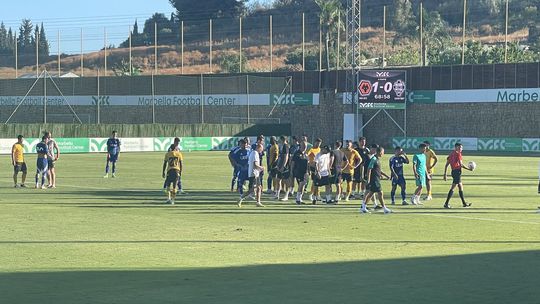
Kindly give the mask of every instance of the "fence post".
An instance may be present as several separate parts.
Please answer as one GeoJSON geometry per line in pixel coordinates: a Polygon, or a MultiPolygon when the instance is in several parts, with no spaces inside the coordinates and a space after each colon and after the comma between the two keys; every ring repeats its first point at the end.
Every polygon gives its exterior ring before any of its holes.
{"type": "Polygon", "coordinates": [[[129,27],[129,76],[133,76],[132,63],[132,33],[131,24],[129,27]]]}
{"type": "Polygon", "coordinates": [[[158,72],[158,33],[157,22],[155,22],[155,31],[154,44],[155,42],[154,49],[155,63],[154,74],[157,74],[158,72]]]}
{"type": "Polygon", "coordinates": [[[18,46],[17,35],[16,30],[14,36],[15,42],[14,40],[15,50],[15,77],[17,80],[18,76],[18,46]]]}
{"type": "Polygon", "coordinates": [[[466,27],[466,22],[467,4],[467,0],[463,0],[463,23],[462,42],[462,60],[461,64],[464,65],[465,63],[465,45],[466,27]]]}
{"type": "MultiPolygon", "coordinates": [[[[46,88],[47,83],[46,82],[47,76],[46,69],[44,75],[43,73],[44,81],[44,88],[43,93],[44,91],[44,124],[47,124],[47,86],[46,88]]],[[[39,79],[39,74],[38,77],[39,79]]]]}
{"type": "Polygon", "coordinates": [[[100,122],[100,105],[101,101],[100,94],[100,72],[98,68],[97,75],[97,102],[96,100],[97,108],[97,123],[99,126],[100,122]]]}
{"type": "Polygon", "coordinates": [[[39,32],[36,32],[35,36],[36,36],[35,46],[36,58],[36,77],[39,77],[39,43],[40,37],[39,32]]]}
{"type": "Polygon", "coordinates": [[[58,52],[57,56],[58,60],[58,77],[62,76],[61,75],[61,61],[60,44],[60,30],[58,30],[57,35],[57,50],[58,52]]]}
{"type": "Polygon", "coordinates": [[[239,72],[242,73],[242,17],[240,17],[239,20],[239,72]]]}
{"type": "Polygon", "coordinates": [[[214,72],[213,71],[213,53],[212,55],[213,49],[213,43],[212,45],[213,37],[213,23],[212,19],[210,19],[209,24],[209,63],[210,73],[214,72]]]}
{"type": "Polygon", "coordinates": [[[383,68],[387,65],[385,64],[386,52],[386,4],[383,8],[383,41],[382,58],[381,67],[383,68]]]}
{"type": "Polygon", "coordinates": [[[81,77],[84,77],[84,63],[83,46],[83,28],[81,28],[80,39],[80,45],[81,49],[80,54],[80,59],[81,73],[81,77]]]}
{"type": "Polygon", "coordinates": [[[341,12],[342,11],[338,10],[338,21],[337,40],[337,56],[336,69],[334,70],[338,70],[340,67],[340,54],[341,34],[341,12]]]}
{"type": "Polygon", "coordinates": [[[104,76],[107,76],[107,35],[106,26],[104,29],[104,76]]]}
{"type": "Polygon", "coordinates": [[[508,61],[508,34],[509,16],[509,0],[506,0],[505,15],[505,56],[504,54],[505,65],[508,61]]]}
{"type": "Polygon", "coordinates": [[[302,13],[302,70],[305,71],[305,13],[302,13]]]}
{"type": "Polygon", "coordinates": [[[321,17],[319,20],[319,71],[323,70],[322,69],[322,57],[323,59],[322,50],[322,26],[321,17]]]}
{"type": "Polygon", "coordinates": [[[273,72],[273,18],[271,14],[269,18],[270,25],[269,23],[270,33],[270,68],[270,72],[273,72]]]}
{"type": "Polygon", "coordinates": [[[181,21],[181,74],[184,74],[184,21],[181,21]]]}
{"type": "Polygon", "coordinates": [[[250,98],[249,81],[249,75],[246,75],[246,84],[247,102],[247,124],[250,124],[250,98]]]}
{"type": "Polygon", "coordinates": [[[152,124],[155,124],[155,85],[154,78],[154,74],[153,72],[151,76],[152,92],[152,124]]]}
{"type": "Polygon", "coordinates": [[[423,66],[425,65],[424,46],[423,31],[423,2],[420,2],[420,58],[420,65],[423,66]]]}
{"type": "Polygon", "coordinates": [[[202,72],[200,75],[200,85],[201,103],[201,124],[204,124],[204,78],[202,72]]]}

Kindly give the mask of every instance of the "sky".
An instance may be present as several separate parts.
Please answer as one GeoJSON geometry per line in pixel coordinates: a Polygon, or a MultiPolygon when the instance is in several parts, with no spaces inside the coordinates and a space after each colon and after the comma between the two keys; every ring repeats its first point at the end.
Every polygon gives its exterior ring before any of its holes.
{"type": "MultiPolygon", "coordinates": [[[[1,0],[0,20],[13,29],[18,29],[22,19],[31,19],[34,25],[43,23],[50,46],[50,53],[53,55],[58,53],[58,34],[60,30],[60,52],[68,54],[80,53],[81,49],[80,36],[83,27],[83,52],[90,52],[102,49],[105,43],[105,30],[107,34],[107,45],[113,44],[117,46],[128,37],[129,28],[137,18],[141,30],[145,20],[155,12],[164,13],[168,18],[174,10],[167,0],[88,0],[84,1],[74,0],[21,0],[17,1],[1,0]]],[[[269,2],[272,0],[263,0],[259,2],[269,2]]]]}

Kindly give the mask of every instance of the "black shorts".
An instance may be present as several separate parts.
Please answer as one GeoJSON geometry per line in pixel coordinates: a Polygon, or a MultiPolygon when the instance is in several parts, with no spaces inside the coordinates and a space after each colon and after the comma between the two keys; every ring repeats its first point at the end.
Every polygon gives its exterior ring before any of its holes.
{"type": "Polygon", "coordinates": [[[342,173],[342,180],[347,182],[351,182],[353,179],[352,180],[352,175],[349,173],[342,173]]]}
{"type": "Polygon", "coordinates": [[[277,166],[274,164],[270,166],[270,169],[269,174],[272,178],[276,178],[278,175],[278,173],[277,166]]]}
{"type": "Polygon", "coordinates": [[[256,187],[262,186],[262,182],[261,175],[257,176],[259,177],[249,177],[249,182],[248,186],[250,190],[252,190],[256,187]]]}
{"type": "Polygon", "coordinates": [[[282,171],[278,171],[277,176],[278,179],[285,180],[290,178],[291,174],[289,168],[286,168],[282,171]]]}
{"type": "Polygon", "coordinates": [[[294,179],[298,182],[296,183],[302,183],[306,181],[307,180],[306,177],[306,172],[297,172],[293,174],[294,179]]]}
{"type": "Polygon", "coordinates": [[[454,169],[456,170],[452,170],[451,174],[453,179],[453,184],[459,184],[461,183],[461,179],[462,171],[461,169],[454,169]]]}
{"type": "Polygon", "coordinates": [[[330,179],[332,184],[334,184],[338,185],[342,183],[342,173],[333,173],[330,179]]]}
{"type": "Polygon", "coordinates": [[[28,173],[27,172],[27,167],[25,162],[16,162],[15,166],[14,167],[14,173],[17,174],[20,172],[22,172],[24,174],[28,173]]]}
{"type": "Polygon", "coordinates": [[[320,177],[320,178],[316,176],[313,180],[316,187],[317,186],[325,186],[330,184],[330,180],[329,176],[324,176],[320,177]]]}
{"type": "Polygon", "coordinates": [[[49,170],[54,168],[55,166],[55,161],[54,163],[53,159],[47,159],[48,164],[48,168],[49,170]]]}
{"type": "Polygon", "coordinates": [[[363,167],[363,176],[364,182],[368,180],[368,174],[369,166],[369,162],[368,160],[368,164],[364,166],[363,167]]]}
{"type": "Polygon", "coordinates": [[[180,178],[180,172],[175,170],[169,170],[167,173],[165,184],[165,187],[168,188],[172,185],[172,187],[175,191],[176,190],[179,178],[180,178]]]}
{"type": "Polygon", "coordinates": [[[376,180],[371,182],[370,182],[368,186],[368,190],[373,193],[377,193],[382,192],[382,189],[380,181],[376,180]]]}
{"type": "Polygon", "coordinates": [[[353,177],[353,181],[356,183],[358,183],[362,182],[363,178],[363,168],[360,166],[355,169],[353,177]]]}

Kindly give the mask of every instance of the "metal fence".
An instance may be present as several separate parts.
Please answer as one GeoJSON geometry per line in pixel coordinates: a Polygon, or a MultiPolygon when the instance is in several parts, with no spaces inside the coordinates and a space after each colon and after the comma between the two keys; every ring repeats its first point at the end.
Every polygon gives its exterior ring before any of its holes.
{"type": "MultiPolygon", "coordinates": [[[[313,10],[304,12],[273,13],[273,11],[255,13],[243,18],[225,18],[210,20],[175,21],[167,24],[150,23],[144,31],[136,34],[131,25],[134,20],[121,19],[103,27],[86,22],[84,27],[76,28],[58,21],[49,25],[45,22],[50,45],[50,56],[44,56],[37,51],[15,49],[11,52],[0,54],[1,78],[37,77],[45,68],[57,76],[72,72],[78,76],[95,77],[99,70],[102,76],[112,76],[118,74],[136,75],[139,70],[143,75],[190,74],[233,72],[272,72],[278,70],[332,70],[347,69],[349,60],[343,12],[336,12],[330,20],[313,10]]],[[[473,63],[470,53],[466,51],[468,41],[479,41],[490,47],[504,47],[513,42],[525,43],[534,41],[535,27],[515,17],[520,1],[491,1],[469,0],[463,2],[464,6],[451,10],[441,8],[442,4],[418,1],[373,1],[363,4],[361,27],[363,65],[367,67],[400,66],[418,66],[430,64],[425,58],[437,36],[433,34],[433,28],[439,14],[451,22],[442,24],[444,32],[450,34],[452,42],[448,49],[457,48],[458,57],[455,63],[473,63]],[[399,19],[399,9],[409,13],[404,20],[399,19]],[[413,3],[411,7],[400,7],[400,3],[413,3]],[[486,3],[493,3],[489,8],[486,3]],[[509,9],[504,5],[509,2],[509,9]]],[[[505,56],[496,58],[492,63],[502,63],[528,59],[508,57],[505,51],[505,56]]],[[[7,24],[16,29],[18,24],[7,24]]]]}

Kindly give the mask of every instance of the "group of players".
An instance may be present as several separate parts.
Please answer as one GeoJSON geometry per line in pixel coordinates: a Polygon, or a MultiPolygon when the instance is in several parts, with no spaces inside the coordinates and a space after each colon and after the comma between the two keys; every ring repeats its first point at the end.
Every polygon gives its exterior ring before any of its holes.
{"type": "MultiPolygon", "coordinates": [[[[287,136],[282,136],[278,139],[271,137],[266,147],[264,135],[260,135],[252,146],[248,137],[240,140],[237,146],[230,151],[228,157],[234,169],[231,184],[231,192],[236,187],[240,195],[238,206],[248,197],[255,199],[257,206],[264,207],[261,202],[265,171],[267,171],[267,194],[273,195],[275,200],[288,201],[290,196],[295,195],[296,204],[304,204],[303,197],[310,187],[309,201],[314,204],[320,201],[329,204],[337,204],[342,200],[347,201],[357,198],[362,200],[361,212],[368,213],[367,203],[373,201],[375,209],[382,209],[386,213],[393,212],[385,204],[381,183],[381,179],[390,179],[392,184],[390,195],[392,205],[396,204],[396,190],[400,188],[402,205],[423,205],[422,200],[432,200],[432,180],[435,167],[438,163],[438,157],[427,141],[420,144],[412,159],[412,171],[414,175],[416,188],[409,201],[406,198],[406,181],[403,167],[411,162],[401,147],[396,147],[389,161],[390,172],[387,174],[381,170],[381,160],[385,153],[384,148],[376,144],[368,147],[365,136],[356,141],[335,142],[333,146],[323,145],[319,137],[313,144],[309,144],[307,136],[293,137],[290,144],[287,136]],[[324,200],[320,194],[320,187],[325,187],[324,200]],[[244,184],[248,182],[248,192],[244,191],[244,184]],[[266,168],[262,163],[266,155],[266,168]],[[426,196],[420,199],[425,188],[426,196]],[[345,192],[341,185],[346,182],[345,192]]],[[[56,175],[55,164],[60,155],[60,150],[51,132],[45,132],[41,141],[36,146],[37,158],[35,180],[35,187],[41,189],[56,188],[56,175]]],[[[162,176],[165,180],[163,187],[168,196],[167,203],[174,204],[177,193],[185,194],[182,188],[181,178],[183,166],[183,157],[179,146],[180,138],[175,138],[164,159],[162,176]]],[[[472,204],[465,201],[461,177],[463,169],[473,171],[474,167],[464,165],[462,154],[463,147],[461,143],[456,143],[454,149],[447,159],[444,169],[443,180],[447,180],[448,167],[451,167],[452,184],[443,207],[451,208],[449,203],[457,187],[463,208],[472,204]]],[[[24,154],[24,137],[20,134],[12,148],[11,159],[14,170],[13,178],[14,188],[24,188],[28,170],[24,154]],[[21,183],[18,183],[18,173],[22,173],[21,183]]],[[[112,178],[116,177],[116,164],[119,158],[121,144],[117,132],[113,131],[106,144],[107,155],[104,178],[108,178],[112,167],[112,178]]],[[[540,195],[540,181],[538,191],[540,195]]]]}
{"type": "MultiPolygon", "coordinates": [[[[35,150],[37,157],[35,179],[35,188],[40,189],[47,189],[56,188],[56,174],[55,163],[59,160],[60,154],[60,150],[57,143],[52,137],[52,132],[44,132],[40,142],[36,145],[35,150]],[[46,180],[48,183],[46,186],[46,180]]],[[[16,143],[12,145],[11,154],[11,161],[14,169],[13,180],[15,188],[26,188],[26,180],[28,172],[28,166],[25,159],[24,135],[18,135],[16,143]],[[22,172],[21,183],[18,182],[18,174],[22,172]]],[[[112,164],[112,178],[116,177],[116,163],[119,159],[121,142],[118,138],[118,132],[113,130],[112,135],[106,142],[107,152],[107,159],[104,178],[109,178],[110,164],[112,164]]]]}
{"type": "MultiPolygon", "coordinates": [[[[228,157],[233,169],[233,176],[231,182],[231,192],[236,187],[240,195],[237,206],[241,207],[244,200],[250,196],[256,200],[256,206],[263,207],[261,200],[265,169],[267,173],[267,194],[273,195],[275,200],[288,201],[290,196],[294,195],[296,189],[295,202],[299,205],[304,204],[303,197],[311,183],[309,199],[313,205],[320,201],[327,204],[337,204],[342,200],[347,201],[357,198],[362,200],[361,213],[370,213],[367,203],[373,201],[376,209],[381,209],[387,214],[393,212],[385,204],[381,183],[381,179],[388,179],[392,181],[391,204],[395,205],[396,189],[400,186],[402,205],[423,205],[422,200],[432,200],[432,191],[431,182],[435,167],[438,163],[438,157],[427,141],[419,145],[418,150],[412,158],[412,168],[415,178],[416,189],[408,202],[406,198],[406,184],[404,165],[409,164],[410,160],[401,147],[396,147],[394,153],[389,162],[391,172],[387,174],[381,170],[381,160],[385,153],[384,147],[374,144],[368,147],[366,137],[360,137],[358,142],[346,141],[344,146],[341,141],[335,142],[333,146],[323,145],[321,139],[317,138],[313,144],[309,144],[307,136],[292,137],[291,144],[286,136],[282,136],[278,139],[271,137],[268,145],[264,147],[265,139],[261,134],[251,146],[249,137],[240,140],[237,146],[230,151],[228,157]],[[325,188],[324,197],[320,196],[320,186],[325,188]],[[421,200],[423,189],[427,189],[427,195],[421,200]],[[245,182],[249,182],[248,191],[244,191],[245,182]],[[263,158],[266,154],[266,169],[263,165],[263,158]],[[341,185],[346,182],[345,192],[341,185]]],[[[474,167],[465,166],[462,157],[462,144],[456,142],[454,151],[447,158],[443,178],[447,180],[448,167],[451,167],[452,184],[443,208],[451,208],[449,203],[454,193],[457,187],[463,208],[472,204],[465,201],[461,177],[463,169],[473,171],[474,167]]]]}
{"type": "MultiPolygon", "coordinates": [[[[35,188],[47,189],[48,188],[56,188],[56,177],[55,162],[59,159],[60,151],[56,142],[52,137],[52,132],[45,132],[41,141],[36,146],[37,159],[35,179],[35,188]],[[46,179],[48,181],[48,185],[44,184],[46,179]]],[[[28,167],[25,160],[24,151],[24,136],[20,135],[17,138],[17,142],[12,146],[11,157],[11,161],[14,169],[13,180],[15,188],[26,188],[26,180],[28,171],[28,167]],[[22,172],[21,183],[18,183],[18,174],[22,172]]]]}

